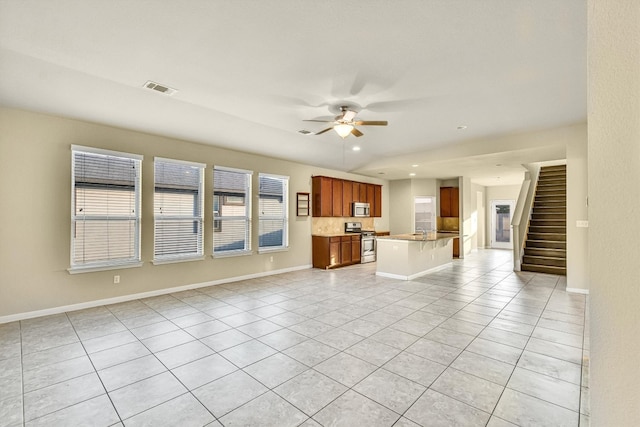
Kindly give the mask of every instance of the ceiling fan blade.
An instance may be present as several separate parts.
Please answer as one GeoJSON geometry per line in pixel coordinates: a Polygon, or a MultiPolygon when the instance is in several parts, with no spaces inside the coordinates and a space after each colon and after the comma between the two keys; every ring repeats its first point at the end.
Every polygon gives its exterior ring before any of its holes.
{"type": "Polygon", "coordinates": [[[389,122],[385,121],[357,121],[353,123],[355,124],[353,125],[368,125],[383,126],[387,126],[389,122]]]}
{"type": "Polygon", "coordinates": [[[332,123],[335,121],[333,120],[328,120],[310,119],[306,119],[302,121],[319,122],[328,123],[332,123]]]}
{"type": "Polygon", "coordinates": [[[354,127],[351,131],[351,135],[352,134],[357,137],[359,137],[363,135],[363,133],[359,131],[359,130],[354,127]]]}
{"type": "Polygon", "coordinates": [[[327,128],[316,133],[313,135],[319,135],[324,133],[328,131],[333,129],[333,127],[328,127],[330,128],[327,128]]]}

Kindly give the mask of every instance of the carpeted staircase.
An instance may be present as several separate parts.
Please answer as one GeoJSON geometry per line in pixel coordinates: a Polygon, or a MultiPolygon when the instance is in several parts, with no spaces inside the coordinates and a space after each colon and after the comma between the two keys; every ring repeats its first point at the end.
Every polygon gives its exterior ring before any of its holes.
{"type": "Polygon", "coordinates": [[[523,261],[520,269],[527,271],[566,275],[566,165],[560,165],[541,168],[525,245],[523,261]]]}

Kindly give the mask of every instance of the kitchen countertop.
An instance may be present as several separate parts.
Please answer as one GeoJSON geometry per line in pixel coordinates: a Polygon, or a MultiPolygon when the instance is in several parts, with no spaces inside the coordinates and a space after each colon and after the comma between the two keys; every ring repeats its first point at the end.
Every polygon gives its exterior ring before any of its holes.
{"type": "Polygon", "coordinates": [[[459,232],[433,232],[425,234],[420,233],[414,234],[402,234],[386,236],[380,236],[376,239],[387,240],[392,240],[415,241],[434,241],[459,238],[460,237],[459,232]]]}

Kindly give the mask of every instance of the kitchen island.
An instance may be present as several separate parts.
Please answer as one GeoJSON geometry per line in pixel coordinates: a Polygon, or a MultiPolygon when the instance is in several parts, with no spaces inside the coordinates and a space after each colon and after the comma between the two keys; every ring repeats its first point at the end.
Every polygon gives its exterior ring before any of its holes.
{"type": "Polygon", "coordinates": [[[376,275],[404,280],[411,280],[424,275],[434,270],[451,263],[453,259],[453,240],[460,237],[458,233],[429,232],[425,234],[420,233],[383,236],[377,238],[377,252],[376,275]]]}

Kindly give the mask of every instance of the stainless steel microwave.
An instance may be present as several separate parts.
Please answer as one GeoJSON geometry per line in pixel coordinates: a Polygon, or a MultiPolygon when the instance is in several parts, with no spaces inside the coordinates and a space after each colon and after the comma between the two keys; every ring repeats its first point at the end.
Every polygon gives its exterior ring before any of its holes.
{"type": "Polygon", "coordinates": [[[352,204],[352,216],[355,217],[370,217],[370,203],[354,202],[352,204]]]}

